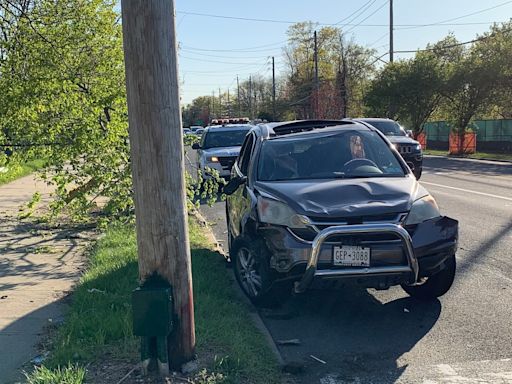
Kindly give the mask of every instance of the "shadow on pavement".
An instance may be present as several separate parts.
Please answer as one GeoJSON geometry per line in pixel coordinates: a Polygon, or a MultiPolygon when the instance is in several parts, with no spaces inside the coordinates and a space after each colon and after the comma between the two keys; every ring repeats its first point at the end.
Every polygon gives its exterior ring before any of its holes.
{"type": "Polygon", "coordinates": [[[502,227],[500,231],[484,242],[477,248],[468,252],[462,261],[458,261],[457,270],[458,273],[462,273],[469,272],[473,268],[477,266],[480,258],[484,258],[489,259],[489,254],[492,254],[492,248],[500,244],[500,241],[507,238],[508,236],[512,236],[512,221],[502,227]]]}
{"type": "Polygon", "coordinates": [[[301,364],[305,372],[296,378],[303,383],[319,382],[322,378],[330,383],[363,382],[394,383],[402,374],[407,366],[400,366],[398,359],[424,337],[435,324],[441,314],[441,303],[437,300],[426,303],[407,297],[383,303],[363,288],[351,287],[343,290],[314,290],[295,297],[280,312],[262,310],[262,318],[276,340],[299,339],[301,343],[299,346],[281,346],[280,350],[286,363],[301,364]],[[316,361],[311,355],[323,360],[326,364],[316,361]]]}

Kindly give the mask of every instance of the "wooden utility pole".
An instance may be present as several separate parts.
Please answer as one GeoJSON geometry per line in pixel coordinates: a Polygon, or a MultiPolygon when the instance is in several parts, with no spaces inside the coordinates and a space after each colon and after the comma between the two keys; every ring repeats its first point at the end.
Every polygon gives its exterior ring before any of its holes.
{"type": "Polygon", "coordinates": [[[250,117],[252,121],[254,118],[253,114],[252,99],[252,78],[250,75],[249,80],[249,103],[250,117]]]}
{"type": "Polygon", "coordinates": [[[318,110],[319,86],[318,65],[318,54],[317,37],[317,33],[318,32],[314,31],[314,93],[313,91],[314,99],[314,110],[313,117],[316,118],[318,117],[318,110]]]}
{"type": "Polygon", "coordinates": [[[275,60],[273,55],[272,58],[272,100],[273,116],[273,121],[276,121],[276,88],[275,69],[275,60]]]}
{"type": "Polygon", "coordinates": [[[178,320],[168,341],[171,366],[176,367],[194,358],[195,339],[192,280],[187,218],[184,172],[184,157],[178,81],[174,9],[174,0],[122,0],[121,4],[129,122],[129,130],[136,219],[139,263],[139,278],[142,283],[155,277],[165,280],[172,286],[174,312],[178,320]]]}
{"type": "Polygon", "coordinates": [[[219,108],[220,112],[219,113],[219,117],[222,117],[223,116],[222,101],[221,91],[220,86],[218,90],[219,92],[219,108]]]}
{"type": "Polygon", "coordinates": [[[228,87],[227,94],[227,105],[228,113],[228,117],[232,117],[231,107],[230,100],[230,92],[228,87]]]}
{"type": "Polygon", "coordinates": [[[212,92],[212,100],[211,98],[212,104],[212,119],[216,117],[215,112],[215,97],[213,89],[212,92]]]}
{"type": "Polygon", "coordinates": [[[239,78],[237,74],[237,95],[238,113],[238,117],[241,117],[241,108],[240,97],[240,93],[239,78]]]}
{"type": "Polygon", "coordinates": [[[393,62],[394,58],[394,50],[393,43],[394,45],[393,32],[393,5],[393,0],[389,0],[390,5],[390,9],[389,18],[390,16],[389,34],[390,38],[389,43],[389,62],[393,62]]]}

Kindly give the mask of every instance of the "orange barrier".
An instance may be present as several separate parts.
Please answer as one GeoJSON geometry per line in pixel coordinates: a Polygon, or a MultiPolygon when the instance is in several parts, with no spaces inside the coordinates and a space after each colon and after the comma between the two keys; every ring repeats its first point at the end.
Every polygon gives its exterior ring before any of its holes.
{"type": "Polygon", "coordinates": [[[427,138],[426,133],[423,132],[415,135],[415,140],[416,140],[420,143],[422,150],[426,150],[427,146],[427,138]]]}
{"type": "Polygon", "coordinates": [[[449,154],[471,154],[476,152],[476,133],[465,133],[463,136],[456,133],[450,133],[449,138],[449,154]]]}

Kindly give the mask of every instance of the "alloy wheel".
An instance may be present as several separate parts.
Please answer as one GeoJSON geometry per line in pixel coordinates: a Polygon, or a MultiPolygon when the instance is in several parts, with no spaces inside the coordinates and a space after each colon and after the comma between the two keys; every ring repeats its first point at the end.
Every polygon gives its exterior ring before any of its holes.
{"type": "Polygon", "coordinates": [[[245,291],[252,297],[257,297],[261,291],[262,283],[262,278],[258,270],[258,264],[256,260],[255,255],[248,248],[242,247],[238,250],[237,257],[239,265],[239,269],[240,281],[245,291]]]}

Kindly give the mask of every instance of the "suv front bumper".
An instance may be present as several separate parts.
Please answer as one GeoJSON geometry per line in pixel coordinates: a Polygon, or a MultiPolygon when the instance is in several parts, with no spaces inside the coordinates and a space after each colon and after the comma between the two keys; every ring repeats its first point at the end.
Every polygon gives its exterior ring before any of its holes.
{"type": "Polygon", "coordinates": [[[425,222],[421,224],[405,228],[398,224],[386,223],[330,226],[320,231],[312,241],[301,240],[286,228],[273,226],[260,227],[259,233],[263,238],[272,256],[270,266],[278,272],[281,278],[296,280],[296,292],[303,292],[317,279],[344,279],[355,278],[369,287],[388,286],[403,283],[414,285],[423,277],[429,276],[443,268],[445,260],[455,253],[457,247],[458,229],[458,221],[445,217],[440,217],[425,222]],[[341,244],[335,238],[340,235],[345,236],[354,236],[364,240],[359,243],[371,248],[371,262],[369,267],[334,267],[332,261],[332,246],[341,244]],[[376,235],[393,236],[397,240],[375,241],[370,239],[376,235]]]}

